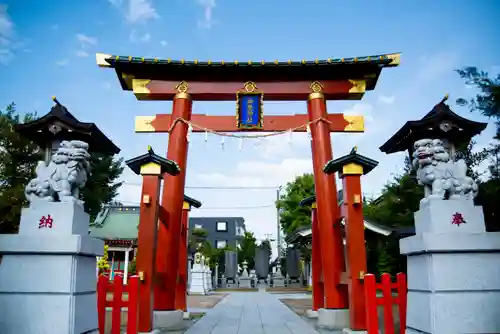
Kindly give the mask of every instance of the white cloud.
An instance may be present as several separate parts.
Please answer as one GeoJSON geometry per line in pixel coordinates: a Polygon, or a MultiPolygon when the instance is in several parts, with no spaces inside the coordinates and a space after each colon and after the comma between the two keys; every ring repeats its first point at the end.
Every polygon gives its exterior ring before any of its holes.
{"type": "Polygon", "coordinates": [[[380,97],[379,95],[378,101],[382,103],[387,104],[389,105],[394,103],[395,102],[395,98],[396,97],[392,96],[381,95],[380,97]]]}
{"type": "Polygon", "coordinates": [[[130,41],[136,43],[146,43],[150,41],[151,37],[151,35],[147,32],[141,35],[135,30],[131,30],[133,31],[130,34],[130,41]]]}
{"type": "Polygon", "coordinates": [[[369,104],[363,103],[357,103],[352,106],[352,107],[345,110],[343,112],[344,115],[360,116],[364,116],[365,122],[373,122],[374,120],[372,110],[373,112],[373,106],[369,104]]]}
{"type": "Polygon", "coordinates": [[[160,45],[164,47],[168,45],[168,42],[164,40],[161,40],[160,43],[160,45]]]}
{"type": "Polygon", "coordinates": [[[127,12],[125,16],[128,22],[135,23],[146,22],[153,19],[158,19],[159,16],[156,10],[153,6],[152,1],[148,0],[129,0],[129,4],[127,12]]]}
{"type": "Polygon", "coordinates": [[[14,24],[12,20],[7,11],[9,6],[0,3],[0,64],[7,65],[14,57],[14,49],[13,40],[15,32],[14,31],[14,24]]]}
{"type": "Polygon", "coordinates": [[[69,59],[65,58],[66,59],[62,59],[56,62],[56,65],[61,66],[65,66],[69,63],[69,59]]]}
{"type": "Polygon", "coordinates": [[[215,22],[213,18],[213,10],[216,6],[216,4],[215,0],[198,0],[198,4],[202,7],[203,11],[203,18],[198,21],[198,27],[205,29],[210,29],[213,25],[215,22]]]}
{"type": "Polygon", "coordinates": [[[81,50],[79,50],[75,52],[75,55],[78,57],[89,57],[89,53],[85,52],[87,51],[81,50]]]}
{"type": "Polygon", "coordinates": [[[86,48],[90,46],[98,44],[97,43],[97,38],[91,37],[81,33],[80,33],[76,35],[76,37],[82,48],[86,48]]]}
{"type": "Polygon", "coordinates": [[[450,52],[440,52],[430,56],[422,56],[420,60],[421,60],[422,66],[419,71],[416,79],[418,83],[428,82],[436,79],[440,77],[444,74],[450,73],[454,69],[457,67],[459,58],[458,54],[450,52]]]}

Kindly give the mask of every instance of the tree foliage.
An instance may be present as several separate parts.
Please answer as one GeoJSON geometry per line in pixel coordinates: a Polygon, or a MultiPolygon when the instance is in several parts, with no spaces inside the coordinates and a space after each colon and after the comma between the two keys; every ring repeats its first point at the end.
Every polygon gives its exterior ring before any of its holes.
{"type": "MultiPolygon", "coordinates": [[[[24,194],[24,189],[27,184],[35,175],[35,169],[38,161],[43,159],[43,151],[35,144],[20,135],[14,130],[14,125],[32,121],[37,118],[35,113],[27,113],[22,118],[17,111],[14,102],[6,107],[4,111],[0,110],[0,233],[17,233],[19,225],[21,209],[28,204],[24,194]]],[[[79,195],[86,201],[85,208],[90,215],[92,219],[97,215],[103,204],[111,202],[116,196],[121,183],[116,182],[123,170],[122,160],[108,156],[92,153],[91,162],[92,173],[89,177],[86,185],[79,195]]]]}
{"type": "Polygon", "coordinates": [[[305,198],[314,195],[314,179],[313,174],[305,174],[300,176],[296,177],[294,181],[287,183],[284,190],[276,204],[279,211],[280,224],[284,234],[289,235],[293,233],[298,228],[311,225],[311,208],[307,207],[302,207],[298,204],[305,198]]]}
{"type": "Polygon", "coordinates": [[[466,67],[455,71],[465,80],[467,85],[475,86],[479,91],[474,98],[470,99],[461,98],[457,99],[457,104],[464,106],[468,106],[471,112],[479,112],[483,115],[494,119],[497,126],[496,139],[500,139],[500,74],[495,78],[491,78],[487,72],[480,70],[476,67],[466,67]]]}
{"type": "Polygon", "coordinates": [[[254,261],[256,246],[257,248],[255,236],[253,232],[245,232],[241,240],[239,249],[237,250],[238,256],[238,263],[241,265],[246,260],[249,269],[255,269],[255,259],[254,261]]]}

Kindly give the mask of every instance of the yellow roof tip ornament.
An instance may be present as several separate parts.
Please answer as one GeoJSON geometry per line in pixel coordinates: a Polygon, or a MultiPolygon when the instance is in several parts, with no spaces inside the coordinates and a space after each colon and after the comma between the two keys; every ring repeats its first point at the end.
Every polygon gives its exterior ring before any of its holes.
{"type": "Polygon", "coordinates": [[[52,100],[54,101],[56,105],[60,105],[59,101],[57,100],[56,96],[52,96],[52,100]]]}
{"type": "Polygon", "coordinates": [[[442,103],[443,103],[448,100],[449,96],[449,95],[450,94],[446,93],[441,102],[442,103]]]}
{"type": "Polygon", "coordinates": [[[350,154],[357,154],[358,147],[356,146],[354,146],[351,151],[350,154]]]}

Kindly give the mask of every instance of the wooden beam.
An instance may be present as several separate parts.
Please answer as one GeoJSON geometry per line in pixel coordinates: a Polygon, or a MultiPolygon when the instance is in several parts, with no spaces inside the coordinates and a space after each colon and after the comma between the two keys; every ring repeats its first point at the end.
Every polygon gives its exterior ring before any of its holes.
{"type": "MultiPolygon", "coordinates": [[[[219,132],[241,132],[249,130],[242,130],[237,127],[237,121],[236,116],[210,116],[202,114],[193,114],[190,121],[193,125],[193,132],[205,132],[206,129],[219,132]]],[[[298,114],[294,115],[272,115],[264,116],[264,125],[262,130],[250,130],[253,132],[273,132],[286,131],[290,129],[295,129],[294,132],[307,132],[306,126],[309,120],[307,114],[298,114]]],[[[167,132],[171,129],[173,120],[170,114],[158,114],[155,116],[137,116],[135,122],[135,132],[145,133],[158,132],[167,132]]],[[[329,124],[330,132],[364,132],[364,120],[363,116],[348,116],[341,114],[328,114],[327,117],[329,124]]]]}
{"type": "MultiPolygon", "coordinates": [[[[257,89],[264,93],[264,101],[306,101],[311,91],[311,81],[301,81],[297,82],[256,82],[257,89]]],[[[193,100],[202,101],[230,101],[236,99],[236,93],[243,90],[244,82],[188,82],[188,92],[191,96],[193,100]]],[[[132,89],[138,100],[172,100],[177,92],[176,87],[180,82],[143,79],[132,79],[132,89]]],[[[337,80],[335,81],[320,81],[323,88],[322,92],[327,100],[358,100],[362,98],[366,90],[366,80],[337,80]]]]}

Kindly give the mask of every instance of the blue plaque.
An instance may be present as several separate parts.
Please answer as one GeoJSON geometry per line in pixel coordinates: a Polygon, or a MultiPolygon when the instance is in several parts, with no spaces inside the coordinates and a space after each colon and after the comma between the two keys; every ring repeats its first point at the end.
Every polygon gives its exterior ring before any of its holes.
{"type": "Polygon", "coordinates": [[[258,91],[254,82],[247,82],[244,86],[244,91],[238,91],[236,100],[237,104],[237,127],[240,129],[262,129],[263,125],[263,116],[262,111],[263,97],[263,93],[258,91]]]}

